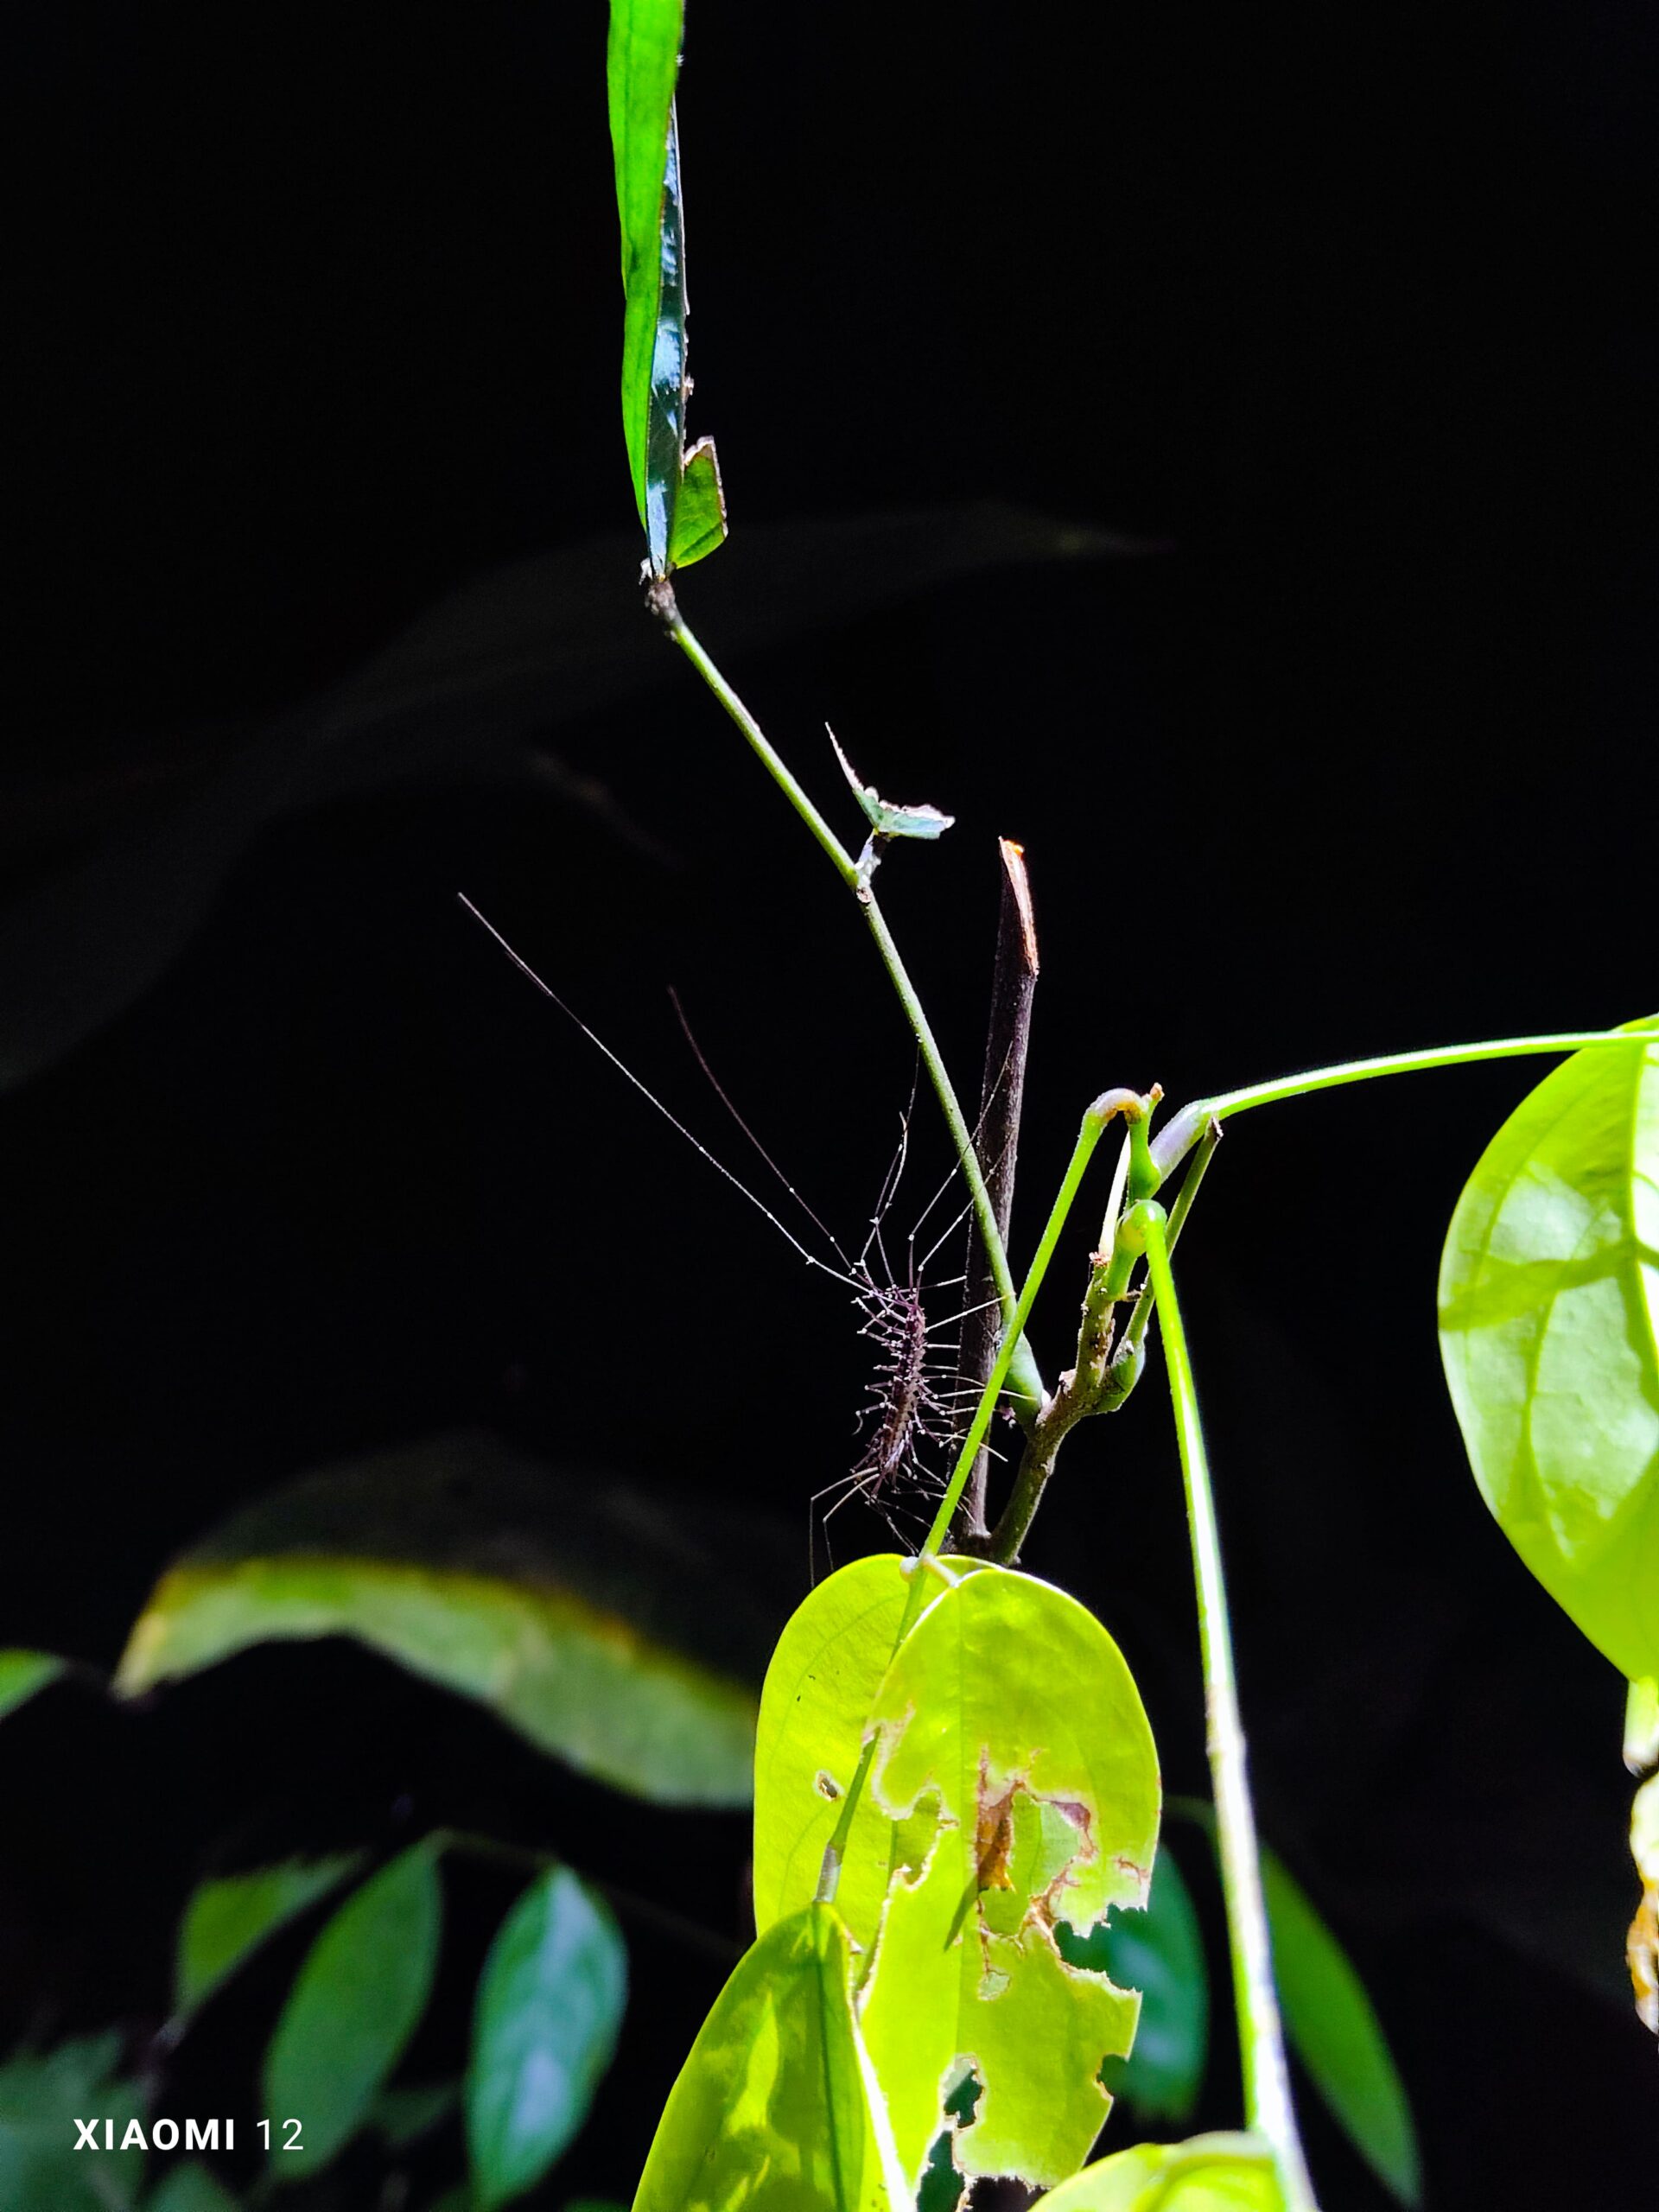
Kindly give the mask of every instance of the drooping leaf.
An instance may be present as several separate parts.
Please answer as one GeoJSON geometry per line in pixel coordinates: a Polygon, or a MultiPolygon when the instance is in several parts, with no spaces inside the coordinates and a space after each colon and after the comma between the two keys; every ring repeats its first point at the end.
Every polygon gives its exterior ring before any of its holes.
{"type": "Polygon", "coordinates": [[[1632,1808],[1630,1843],[1642,1887],[1641,1899],[1627,1937],[1627,1956],[1637,2016],[1650,2032],[1659,2036],[1659,1774],[1649,1778],[1637,1793],[1632,1808]]]}
{"type": "Polygon", "coordinates": [[[429,1838],[396,1858],[338,1908],[315,1942],[300,1969],[267,2050],[263,2075],[264,2107],[272,2121],[271,2171],[281,2180],[298,2179],[326,2165],[358,2129],[399,2059],[426,2007],[437,1959],[442,1908],[435,1842],[429,1838]],[[301,2143],[293,2150],[276,2150],[279,2127],[292,2117],[302,2121],[301,2143]]]}
{"type": "Polygon", "coordinates": [[[516,1903],[493,1942],[480,1979],[466,2089],[467,2141],[480,2212],[492,2212],[534,2185],[578,2133],[615,2049],[626,1997],[626,1954],[609,1910],[567,1868],[556,1866],[538,1875],[516,1903]]]}
{"type": "Polygon", "coordinates": [[[369,2112],[368,2123],[394,2151],[406,2148],[438,2126],[460,2103],[461,2084],[450,2080],[429,2083],[391,2086],[382,2090],[375,2099],[369,2112]]]}
{"type": "Polygon", "coordinates": [[[365,1856],[360,1852],[305,1861],[295,1860],[248,1872],[205,1880],[194,1891],[181,1922],[175,1966],[175,2005],[181,2014],[194,2011],[259,1943],[359,1870],[365,1856]]]}
{"type": "Polygon", "coordinates": [[[1477,1481],[1492,1512],[1528,1567],[1594,1643],[1630,1678],[1659,1675],[1659,1046],[1580,1052],[1548,1076],[1510,1116],[1480,1160],[1454,1211],[1439,1280],[1440,1343],[1446,1376],[1477,1481]]]}
{"type": "Polygon", "coordinates": [[[1284,2212],[1283,2196],[1267,2145],[1247,2133],[1222,2133],[1201,2136],[1172,2145],[1141,2144],[1090,2165],[1038,2201],[1032,2212],[1284,2212]]]}
{"type": "Polygon", "coordinates": [[[971,2120],[956,2132],[956,2163],[966,2175],[1010,2175],[1047,2185],[1077,2170],[1110,2107],[1101,2068],[1131,2048],[1140,2000],[1100,1974],[1067,1963],[1056,1934],[1060,1922],[1085,1938],[1113,1906],[1139,1905],[1146,1896],[1159,1827],[1160,1794],[1155,1749],[1135,1682],[1114,1642],[1082,1605],[1034,1578],[988,1567],[963,1580],[925,1610],[888,1667],[872,1710],[878,1742],[868,1796],[887,1820],[894,1874],[861,2005],[861,2021],[887,2097],[901,2162],[913,2186],[957,2088],[969,2069],[980,2088],[971,2120]]]}
{"type": "Polygon", "coordinates": [[[67,1662],[54,1655],[27,1649],[0,1650],[0,1718],[17,1708],[65,1671],[67,1662]]]}
{"type": "Polygon", "coordinates": [[[112,2032],[64,2044],[44,2056],[16,2055],[0,2066],[0,2203],[7,2212],[131,2212],[142,2184],[146,2153],[136,2146],[124,2152],[119,2147],[129,2125],[139,2120],[143,2107],[137,2087],[117,2075],[121,2038],[112,2032]],[[99,2120],[98,2148],[76,2151],[75,2120],[99,2120]]]}
{"type": "Polygon", "coordinates": [[[634,2202],[634,2212],[897,2212],[907,2200],[854,2013],[848,1933],[833,1908],[815,1904],[772,1925],[739,1963],[700,2031],[663,2112],[634,2202]]]}
{"type": "Polygon", "coordinates": [[[1107,2084],[1143,2120],[1186,2122],[1197,2105],[1208,2053],[1209,1974],[1199,1925],[1191,1895],[1167,1844],[1159,1855],[1146,1908],[1114,1916],[1086,1944],[1061,1945],[1074,1963],[1100,1967],[1122,1988],[1140,1992],[1142,2002],[1132,2051],[1108,2067],[1107,2084]]]}
{"type": "Polygon", "coordinates": [[[461,1435],[352,1464],[303,1480],[240,1513],[174,1567],[154,1590],[117,1671],[117,1691],[132,1695],[265,1640],[351,1635],[419,1675],[483,1703],[534,1743],[599,1779],[660,1802],[737,1806],[748,1802],[757,1679],[772,1620],[752,1584],[725,1563],[754,1550],[734,1541],[721,1557],[718,1517],[693,1532],[611,1478],[556,1476],[488,1437],[461,1435]]]}
{"type": "Polygon", "coordinates": [[[1274,1974],[1287,2035],[1319,2094],[1367,2163],[1401,2202],[1414,2208],[1422,2201],[1421,2159],[1409,2103],[1376,2014],[1353,1966],[1300,1887],[1274,1853],[1262,1851],[1262,1888],[1271,1929],[1274,1974]]]}
{"type": "MultiPolygon", "coordinates": [[[[664,573],[671,518],[664,510],[657,543],[647,507],[653,410],[653,361],[658,349],[664,274],[664,203],[671,118],[683,27],[682,0],[612,0],[607,51],[607,90],[620,233],[625,319],[621,395],[625,434],[640,520],[647,527],[655,572],[664,573]]],[[[676,405],[683,354],[674,363],[676,405]]],[[[677,467],[680,439],[675,435],[673,457],[677,467]]],[[[670,333],[683,346],[683,315],[678,333],[670,333]]]]}
{"type": "Polygon", "coordinates": [[[238,2202],[205,2164],[194,2160],[172,2167],[144,2200],[143,2212],[238,2212],[238,2202]]]}

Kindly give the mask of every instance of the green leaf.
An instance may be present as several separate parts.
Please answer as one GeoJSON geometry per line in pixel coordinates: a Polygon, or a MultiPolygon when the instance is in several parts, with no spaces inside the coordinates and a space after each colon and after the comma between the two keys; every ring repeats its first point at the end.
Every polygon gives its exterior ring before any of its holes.
{"type": "Polygon", "coordinates": [[[143,2212],[238,2212],[238,2200],[228,2192],[207,2166],[196,2161],[173,2166],[144,2201],[143,2212]]]}
{"type": "Polygon", "coordinates": [[[1115,1917],[1084,1946],[1062,1944],[1072,1963],[1101,1967],[1120,1987],[1141,1992],[1141,2007],[1132,2050],[1126,2060],[1112,2062],[1105,2078],[1114,2094],[1145,2120],[1186,2123],[1196,2107],[1206,2063],[1209,2024],[1209,1976],[1199,1925],[1189,1890],[1166,1844],[1159,1855],[1146,1908],[1115,1917]]]}
{"type": "Polygon", "coordinates": [[[429,2000],[438,1952],[442,1907],[435,1840],[426,1839],[392,1860],[339,1908],[316,1940],[299,1972],[267,2050],[264,2072],[264,2107],[273,2123],[272,2171],[279,2179],[296,2179],[327,2164],[356,2131],[401,2056],[429,2000]],[[301,2146],[280,2152],[275,2146],[281,2125],[291,2117],[302,2121],[301,2146]]]}
{"type": "Polygon", "coordinates": [[[1306,1896],[1275,1855],[1264,1849],[1262,1857],[1262,1885],[1271,1930],[1274,1975],[1288,2036],[1320,2095],[1366,2162],[1402,2203],[1414,2207],[1421,2202],[1421,2161],[1409,2105],[1375,2010],[1353,1966],[1306,1896]]]}
{"type": "MultiPolygon", "coordinates": [[[[653,373],[662,290],[664,207],[669,137],[683,33],[683,0],[612,0],[607,49],[607,91],[620,232],[625,321],[621,395],[626,440],[640,519],[652,534],[647,511],[647,472],[652,416],[653,373]]],[[[661,556],[667,556],[667,515],[661,524],[661,556]]],[[[657,546],[652,544],[653,568],[663,573],[657,546]]]]}
{"type": "Polygon", "coordinates": [[[1103,1974],[1068,1964],[1056,1935],[1060,1922],[1084,1937],[1112,1909],[1144,1901],[1158,1834],[1160,1795],[1156,1755],[1144,1710],[1122,1656],[1100,1623],[1065,1594],[1030,1577],[988,1567],[960,1580],[923,1613],[887,1669],[871,1713],[878,1745],[868,1791],[870,1822],[855,1821],[847,1853],[879,1852],[895,1869],[861,2008],[861,2023],[887,2100],[899,2157],[913,2187],[955,2090],[970,2069],[981,2089],[970,2121],[957,2130],[956,2161],[965,2175],[1011,2175],[1046,2185],[1075,2171],[1090,2150],[1110,2107],[1102,2065],[1130,2049],[1140,2002],[1103,1974]]]}
{"type": "Polygon", "coordinates": [[[307,1861],[295,1860],[241,1874],[204,1881],[194,1891],[181,1922],[175,1968],[175,2003],[181,2015],[194,2011],[260,1943],[360,1869],[366,1855],[359,1852],[307,1861]]]}
{"type": "Polygon", "coordinates": [[[372,1458],[306,1478],[243,1511],[174,1567],[153,1591],[117,1672],[117,1692],[131,1696],[265,1640],[351,1635],[423,1676],[482,1703],[536,1744],[594,1777],[659,1802],[737,1807],[749,1802],[756,1698],[745,1676],[757,1677],[773,1618],[747,1581],[727,1576],[709,1548],[720,1541],[717,1522],[704,1539],[682,1535],[668,1516],[609,1478],[558,1477],[488,1438],[464,1435],[372,1458]]]}
{"type": "Polygon", "coordinates": [[[674,511],[669,562],[671,569],[683,569],[707,556],[722,543],[728,531],[723,490],[714,440],[705,437],[687,451],[674,511]]]}
{"type": "Polygon", "coordinates": [[[436,2128],[459,2103],[461,2086],[453,2080],[430,2083],[394,2086],[382,2090],[375,2099],[369,2113],[369,2123],[394,2151],[404,2149],[436,2128]]]}
{"type": "Polygon", "coordinates": [[[53,1655],[26,1649],[0,1649],[0,1718],[17,1708],[65,1671],[68,1662],[53,1655]]]}
{"type": "Polygon", "coordinates": [[[61,2044],[46,2056],[15,2056],[0,2067],[0,2203],[7,2212],[130,2212],[141,2188],[145,2153],[137,2147],[124,2152],[119,2147],[129,2124],[139,2120],[143,2107],[137,2086],[116,2075],[122,2040],[114,2031],[61,2044]],[[76,2151],[74,2120],[108,2121],[114,2148],[76,2151]]]}
{"type": "Polygon", "coordinates": [[[1247,2133],[1205,2134],[1173,2145],[1141,2144],[1088,2167],[1040,2199],[1033,2212],[1283,2212],[1283,2198],[1267,2145],[1247,2133]]]}
{"type": "Polygon", "coordinates": [[[908,2202],[853,2012],[848,1932],[833,1908],[814,1904],[770,1927],[740,1962],[703,2024],[664,2109],[634,2202],[636,2212],[893,2212],[908,2202]]]}
{"type": "MultiPolygon", "coordinates": [[[[855,1560],[816,1586],[787,1623],[774,1650],[763,1687],[754,1752],[753,1908],[759,1932],[813,1900],[824,1853],[859,1764],[864,1729],[896,1644],[907,1595],[910,1564],[892,1554],[855,1560]]],[[[836,1909],[861,1944],[872,1941],[889,1879],[885,1825],[861,1806],[857,1847],[843,1859],[836,1909]]]]}
{"type": "Polygon", "coordinates": [[[832,730],[829,734],[841,768],[875,838],[907,838],[935,841],[954,824],[954,817],[927,804],[906,805],[885,800],[873,785],[863,784],[832,730]]]}
{"type": "Polygon", "coordinates": [[[688,307],[678,134],[674,98],[683,28],[682,0],[613,0],[607,59],[610,113],[622,247],[625,321],[621,394],[626,441],[652,575],[659,578],[715,550],[727,534],[724,500],[712,441],[686,447],[688,307]]]}
{"type": "Polygon", "coordinates": [[[562,2154],[586,2120],[595,2091],[613,2055],[626,1997],[626,1954],[609,1910],[569,1869],[556,1866],[538,1875],[518,1899],[495,1938],[480,1978],[466,2094],[467,2139],[478,2202],[487,2212],[529,2190],[562,2154]]]}
{"type": "Polygon", "coordinates": [[[1439,1279],[1440,1344],[1447,1381],[1477,1480],[1491,1510],[1528,1567],[1591,1640],[1630,1679],[1659,1675],[1659,1046],[1578,1052],[1531,1092],[1490,1144],[1456,1205],[1439,1279]]]}

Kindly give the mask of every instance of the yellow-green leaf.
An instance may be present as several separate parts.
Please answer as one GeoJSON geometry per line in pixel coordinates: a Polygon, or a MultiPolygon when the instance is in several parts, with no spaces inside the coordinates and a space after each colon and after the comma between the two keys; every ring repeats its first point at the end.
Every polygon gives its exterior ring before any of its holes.
{"type": "Polygon", "coordinates": [[[68,1662],[51,1654],[16,1648],[0,1651],[0,1717],[17,1708],[65,1671],[68,1662]]]}
{"type": "Polygon", "coordinates": [[[1439,1281],[1440,1340],[1447,1380],[1478,1483],[1492,1512],[1526,1564],[1589,1638],[1630,1678],[1659,1675],[1659,1046],[1636,1044],[1576,1053],[1528,1096],[1487,1148],[1457,1205],[1439,1281]]]}
{"type": "Polygon", "coordinates": [[[854,2013],[847,1932],[832,1908],[814,1904],[771,1926],[740,1962],[698,2035],[664,2110],[634,2202],[635,2212],[899,2212],[907,2202],[854,2013]]]}
{"type": "Polygon", "coordinates": [[[1032,2212],[1283,2212],[1283,2197],[1268,2145],[1249,2134],[1225,2133],[1201,2136],[1172,2145],[1141,2144],[1089,2166],[1042,2198],[1032,2212]]]}
{"type": "Polygon", "coordinates": [[[749,1802],[756,1696],[744,1675],[770,1643],[766,1608],[661,1514],[601,1478],[563,1478],[524,1460],[490,1438],[463,1435],[391,1452],[308,1478],[241,1512],[177,1563],[159,1582],[133,1630],[116,1677],[117,1691],[132,1696],[264,1641],[351,1636],[442,1687],[479,1700],[537,1745],[600,1780],[659,1802],[738,1807],[749,1802]]]}
{"type": "MultiPolygon", "coordinates": [[[[911,1562],[886,1554],[855,1560],[817,1586],[791,1618],[776,1646],[762,1691],[754,1759],[753,1906],[759,1931],[810,1902],[817,1892],[823,1854],[859,1764],[865,1727],[893,1655],[906,1600],[911,1562]]],[[[836,1893],[837,1911],[859,1943],[873,1941],[889,1877],[889,1821],[867,1800],[861,1802],[836,1893]]]]}
{"type": "Polygon", "coordinates": [[[359,1870],[365,1855],[360,1852],[307,1861],[296,1860],[200,1883],[192,1895],[181,1922],[175,1967],[175,2002],[181,2014],[195,2010],[260,1943],[359,1870]]]}
{"type": "Polygon", "coordinates": [[[898,1828],[904,1843],[861,2004],[861,2022],[887,2096],[901,2161],[912,2183],[967,2072],[979,2085],[971,2120],[957,2131],[956,2159],[963,2173],[1013,2175],[1044,2185],[1074,2171],[1090,2150],[1110,2106],[1101,2068],[1131,2047],[1140,1999],[1062,1955],[1056,1925],[1086,1935],[1116,1906],[1138,1906],[1146,1897],[1159,1827],[1160,1790],[1153,1737],[1130,1673],[1111,1637],[1084,1608],[1051,1586],[1007,1570],[986,1568],[945,1592],[923,1614],[887,1669],[872,1712],[879,1745],[869,1783],[872,1801],[898,1828]]]}

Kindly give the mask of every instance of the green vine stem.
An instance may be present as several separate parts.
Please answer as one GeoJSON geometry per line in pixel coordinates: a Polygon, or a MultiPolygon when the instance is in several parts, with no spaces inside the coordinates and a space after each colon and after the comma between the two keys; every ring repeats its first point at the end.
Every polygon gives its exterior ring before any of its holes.
{"type": "Polygon", "coordinates": [[[1151,1147],[1154,1160],[1165,1177],[1179,1163],[1211,1122],[1222,1122],[1237,1112],[1328,1089],[1379,1077],[1503,1058],[1569,1052],[1585,1049],[1659,1041],[1659,1029],[1633,1027],[1611,1031],[1577,1032],[1465,1044],[1342,1063],[1230,1091],[1187,1105],[1166,1124],[1151,1147]]]}
{"type": "Polygon", "coordinates": [[[1273,2145],[1290,2212],[1313,2212],[1314,2200],[1296,2126],[1275,1987],[1236,1685],[1220,1541],[1211,1483],[1189,1354],[1170,1263],[1166,1217],[1156,1201],[1144,1200],[1133,1208],[1125,1225],[1143,1244],[1163,1342],[1185,1491],[1193,1559],[1205,1694],[1206,1726],[1242,2062],[1247,2124],[1273,2145]]]}
{"type": "MultiPolygon", "coordinates": [[[[664,581],[652,586],[651,601],[667,633],[691,663],[766,769],[856,899],[912,1028],[968,1185],[980,1235],[990,1266],[1006,1332],[1017,1304],[1014,1283],[994,1205],[972,1135],[927,1017],[867,875],[837,836],[680,614],[671,586],[664,581]]],[[[1015,1331],[1009,1360],[1002,1364],[1010,1397],[1026,1422],[1035,1417],[1045,1393],[1035,1359],[1022,1334],[1015,1331]]]]}

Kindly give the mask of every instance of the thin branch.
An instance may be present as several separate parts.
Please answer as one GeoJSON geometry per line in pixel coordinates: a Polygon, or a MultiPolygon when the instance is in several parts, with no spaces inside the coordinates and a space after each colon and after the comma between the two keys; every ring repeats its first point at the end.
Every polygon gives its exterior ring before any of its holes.
{"type": "MultiPolygon", "coordinates": [[[[758,723],[680,616],[671,586],[664,580],[651,587],[651,603],[670,637],[692,663],[857,899],[894,988],[905,1009],[948,1128],[969,1191],[1005,1326],[1015,1306],[1015,1292],[995,1208],[969,1130],[927,1017],[868,881],[766,737],[758,723]]],[[[1009,1396],[1024,1420],[1034,1418],[1044,1392],[1033,1356],[1021,1336],[1009,1362],[1009,1396]]]]}
{"type": "MultiPolygon", "coordinates": [[[[1022,848],[1004,837],[998,841],[1002,874],[992,998],[982,1077],[977,1148],[1005,1251],[1008,1244],[1031,1020],[1039,962],[1029,883],[1022,848]]],[[[995,1359],[1001,1324],[993,1297],[995,1282],[982,1243],[976,1240],[969,1259],[963,1302],[970,1310],[963,1334],[957,1379],[976,1393],[982,1389],[995,1359]]],[[[990,1452],[982,1446],[965,1491],[956,1533],[970,1540],[986,1535],[985,1503],[990,1452]]]]}

